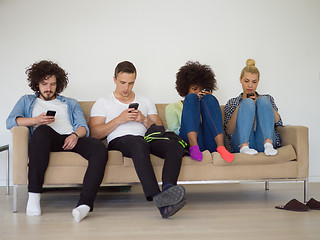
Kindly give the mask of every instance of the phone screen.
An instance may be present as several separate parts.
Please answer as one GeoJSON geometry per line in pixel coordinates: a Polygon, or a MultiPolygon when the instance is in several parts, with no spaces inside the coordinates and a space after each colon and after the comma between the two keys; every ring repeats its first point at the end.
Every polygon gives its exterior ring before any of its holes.
{"type": "Polygon", "coordinates": [[[138,103],[130,103],[129,106],[129,108],[135,108],[133,109],[137,110],[139,105],[138,103]]]}
{"type": "Polygon", "coordinates": [[[55,116],[56,112],[57,111],[48,110],[46,114],[46,116],[55,116]]]}

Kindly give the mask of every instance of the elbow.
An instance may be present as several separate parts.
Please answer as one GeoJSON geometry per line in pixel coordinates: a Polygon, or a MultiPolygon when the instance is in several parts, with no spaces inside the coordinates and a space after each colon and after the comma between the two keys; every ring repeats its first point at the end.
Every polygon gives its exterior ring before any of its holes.
{"type": "Polygon", "coordinates": [[[103,137],[102,134],[98,131],[97,131],[94,129],[90,128],[90,137],[95,138],[100,140],[104,138],[103,137]]]}
{"type": "Polygon", "coordinates": [[[160,118],[156,123],[157,126],[163,126],[163,123],[160,118]]]}
{"type": "Polygon", "coordinates": [[[8,131],[9,130],[14,127],[19,125],[17,123],[16,121],[11,119],[7,119],[6,123],[6,127],[8,131]]]}
{"type": "Polygon", "coordinates": [[[91,129],[90,130],[90,137],[94,138],[99,139],[99,135],[97,133],[91,129]]]}

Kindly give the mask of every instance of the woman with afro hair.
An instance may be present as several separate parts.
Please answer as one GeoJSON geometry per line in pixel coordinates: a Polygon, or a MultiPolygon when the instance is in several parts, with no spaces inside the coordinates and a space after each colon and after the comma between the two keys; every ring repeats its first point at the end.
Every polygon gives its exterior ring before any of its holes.
{"type": "Polygon", "coordinates": [[[184,99],[176,103],[169,104],[166,108],[166,119],[169,131],[173,131],[185,140],[189,145],[190,156],[195,160],[201,161],[203,157],[202,151],[208,150],[211,152],[218,151],[225,161],[230,162],[234,159],[234,155],[224,148],[224,141],[222,115],[220,105],[217,99],[212,95],[212,91],[217,89],[215,75],[209,65],[203,65],[198,62],[193,62],[189,61],[185,65],[181,67],[176,75],[176,89],[180,96],[185,98],[184,99]]]}

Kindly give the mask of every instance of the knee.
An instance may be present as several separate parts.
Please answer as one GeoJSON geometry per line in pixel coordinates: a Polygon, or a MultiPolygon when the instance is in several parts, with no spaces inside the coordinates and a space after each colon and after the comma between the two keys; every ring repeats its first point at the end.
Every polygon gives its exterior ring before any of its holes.
{"type": "Polygon", "coordinates": [[[52,128],[47,125],[41,125],[39,126],[35,129],[34,134],[41,134],[49,132],[52,128]]]}
{"type": "Polygon", "coordinates": [[[256,101],[257,106],[262,106],[260,105],[267,106],[272,106],[270,99],[266,96],[259,96],[257,100],[256,101]]]}
{"type": "Polygon", "coordinates": [[[143,137],[139,136],[127,136],[125,141],[125,145],[127,149],[127,152],[130,152],[130,154],[134,155],[138,154],[137,155],[145,154],[145,155],[149,154],[150,150],[149,149],[149,145],[143,137]]]}
{"type": "Polygon", "coordinates": [[[200,103],[202,107],[207,106],[211,108],[218,109],[220,109],[220,105],[216,97],[210,94],[206,94],[208,95],[204,95],[201,99],[200,103]]]}
{"type": "Polygon", "coordinates": [[[209,101],[211,102],[219,105],[219,103],[217,99],[214,95],[210,94],[208,94],[204,95],[201,99],[201,101],[207,102],[209,101]]]}
{"type": "Polygon", "coordinates": [[[134,152],[146,153],[149,154],[149,145],[145,140],[144,138],[138,138],[133,140],[131,144],[132,144],[132,148],[134,149],[134,152]]]}
{"type": "Polygon", "coordinates": [[[108,158],[108,150],[104,143],[101,141],[97,139],[88,137],[89,138],[84,138],[88,140],[85,144],[87,145],[93,155],[91,156],[96,156],[100,159],[104,159],[106,162],[108,158]]]}
{"type": "Polygon", "coordinates": [[[188,103],[186,104],[190,103],[192,104],[196,102],[198,103],[199,102],[199,98],[197,94],[193,93],[188,94],[185,98],[184,103],[188,103]]]}
{"type": "Polygon", "coordinates": [[[240,104],[239,111],[241,108],[241,110],[245,109],[245,111],[254,112],[255,112],[256,104],[254,100],[252,99],[246,98],[245,100],[244,98],[240,104]]]}
{"type": "Polygon", "coordinates": [[[33,133],[32,138],[32,140],[37,139],[45,139],[43,138],[49,136],[51,131],[53,131],[53,129],[47,125],[42,125],[38,127],[37,127],[33,133]]]}

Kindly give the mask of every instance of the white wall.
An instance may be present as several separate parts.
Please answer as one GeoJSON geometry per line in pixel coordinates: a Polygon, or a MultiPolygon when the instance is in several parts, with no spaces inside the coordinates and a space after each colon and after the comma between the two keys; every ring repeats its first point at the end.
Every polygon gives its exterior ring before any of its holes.
{"type": "MultiPolygon", "coordinates": [[[[71,0],[67,1],[27,0],[0,0],[0,77],[1,81],[0,144],[11,143],[11,134],[5,127],[5,119],[20,96],[31,92],[27,85],[25,71],[29,65],[36,61],[47,59],[55,61],[70,73],[70,84],[63,94],[81,100],[94,100],[114,89],[112,78],[115,65],[121,60],[131,60],[138,68],[138,77],[134,91],[142,93],[158,103],[169,103],[180,99],[175,90],[175,73],[187,60],[197,60],[212,67],[217,77],[219,88],[215,93],[221,104],[225,104],[228,99],[237,95],[241,92],[239,76],[247,58],[254,58],[261,73],[259,92],[273,94],[285,124],[294,125],[304,125],[309,127],[310,153],[310,176],[312,181],[320,181],[320,165],[316,152],[319,143],[315,136],[320,136],[318,98],[320,83],[320,0],[207,0],[188,1],[168,0],[159,1],[139,0],[99,0],[85,1],[71,0]]],[[[0,155],[0,184],[4,185],[6,153],[0,155]]]]}

